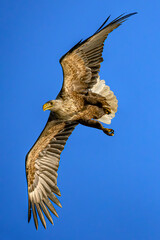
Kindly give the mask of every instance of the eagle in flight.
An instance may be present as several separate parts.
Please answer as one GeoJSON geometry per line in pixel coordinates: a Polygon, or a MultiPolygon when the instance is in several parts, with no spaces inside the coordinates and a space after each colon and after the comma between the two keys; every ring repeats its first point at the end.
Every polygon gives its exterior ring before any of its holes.
{"type": "Polygon", "coordinates": [[[125,15],[121,15],[106,26],[109,16],[102,25],[92,36],[85,40],[79,42],[63,56],[60,60],[63,70],[63,86],[56,99],[49,101],[43,105],[43,110],[50,110],[50,114],[48,120],[44,129],[26,157],[26,175],[28,186],[28,221],[30,221],[32,213],[36,229],[38,229],[38,215],[44,227],[46,228],[46,222],[44,216],[44,214],[53,225],[53,221],[50,212],[51,212],[58,217],[57,213],[51,201],[60,207],[62,207],[58,199],[55,195],[62,196],[57,185],[57,172],[60,159],[60,155],[68,138],[71,134],[75,127],[79,124],[99,129],[109,136],[113,136],[114,132],[112,129],[104,128],[100,122],[110,124],[112,119],[115,115],[118,106],[116,96],[99,76],[100,64],[103,60],[102,55],[104,42],[110,32],[111,32],[118,27],[129,17],[137,13],[133,13],[125,15]]]}

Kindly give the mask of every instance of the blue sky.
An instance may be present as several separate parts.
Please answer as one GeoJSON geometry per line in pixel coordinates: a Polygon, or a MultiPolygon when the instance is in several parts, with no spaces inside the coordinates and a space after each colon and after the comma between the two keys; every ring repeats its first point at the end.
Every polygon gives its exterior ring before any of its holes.
{"type": "Polygon", "coordinates": [[[1,197],[0,232],[2,240],[19,239],[35,239],[77,240],[81,239],[104,240],[160,240],[160,174],[159,129],[160,115],[159,111],[160,89],[159,45],[160,41],[159,26],[160,1],[138,0],[118,0],[108,1],[104,0],[58,1],[45,0],[23,1],[2,0],[0,4],[0,50],[0,76],[1,136],[0,143],[1,157],[0,180],[1,197]],[[82,126],[78,126],[69,139],[61,157],[59,171],[58,184],[62,195],[60,199],[63,209],[57,208],[59,219],[54,218],[54,227],[47,220],[47,231],[40,224],[38,232],[34,228],[33,218],[30,224],[27,223],[27,189],[24,163],[26,154],[39,135],[47,120],[49,112],[42,112],[42,105],[47,101],[56,97],[62,85],[62,71],[58,61],[60,57],[82,38],[86,38],[95,32],[107,17],[111,14],[111,20],[123,13],[138,11],[138,15],[132,17],[119,28],[111,33],[105,43],[103,55],[104,61],[102,65],[100,75],[115,93],[119,101],[119,107],[115,118],[110,126],[115,130],[115,137],[109,137],[97,130],[82,126]]]}

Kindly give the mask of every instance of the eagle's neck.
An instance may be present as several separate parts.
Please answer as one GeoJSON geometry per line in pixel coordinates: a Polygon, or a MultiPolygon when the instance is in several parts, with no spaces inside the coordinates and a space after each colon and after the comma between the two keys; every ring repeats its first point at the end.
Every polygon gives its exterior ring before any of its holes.
{"type": "Polygon", "coordinates": [[[56,116],[58,119],[69,120],[71,119],[74,114],[75,114],[77,110],[75,106],[72,101],[64,100],[61,98],[57,99],[52,102],[54,103],[52,109],[50,109],[56,116]]]}
{"type": "Polygon", "coordinates": [[[63,107],[63,103],[62,99],[55,99],[57,100],[53,100],[53,104],[54,102],[52,109],[50,110],[56,113],[60,111],[59,110],[63,107]]]}

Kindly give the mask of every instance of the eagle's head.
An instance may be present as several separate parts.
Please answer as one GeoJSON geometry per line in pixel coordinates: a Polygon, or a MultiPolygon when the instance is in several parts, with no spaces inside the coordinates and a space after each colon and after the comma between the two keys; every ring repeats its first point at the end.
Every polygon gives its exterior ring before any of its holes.
{"type": "Polygon", "coordinates": [[[59,108],[59,104],[57,103],[60,103],[56,100],[51,100],[47,102],[43,105],[43,111],[50,110],[51,111],[55,111],[59,108]]]}

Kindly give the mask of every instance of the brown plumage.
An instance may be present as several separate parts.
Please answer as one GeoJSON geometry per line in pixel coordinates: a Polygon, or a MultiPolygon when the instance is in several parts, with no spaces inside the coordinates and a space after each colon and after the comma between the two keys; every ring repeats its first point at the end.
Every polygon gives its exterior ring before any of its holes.
{"type": "Polygon", "coordinates": [[[115,96],[108,86],[106,86],[104,80],[100,80],[99,76],[100,64],[103,61],[102,54],[104,42],[110,32],[119,26],[129,17],[134,14],[122,15],[104,27],[109,18],[104,23],[96,32],[94,35],[82,42],[82,40],[60,59],[63,70],[63,75],[64,79],[62,88],[56,99],[48,102],[42,106],[44,110],[50,109],[50,116],[44,129],[34,145],[26,156],[26,173],[28,185],[28,221],[30,221],[32,211],[36,228],[38,228],[38,215],[45,229],[46,225],[44,213],[49,220],[53,225],[53,221],[49,210],[56,216],[58,217],[57,213],[51,202],[51,201],[61,207],[61,205],[55,194],[59,196],[61,195],[57,185],[57,172],[61,153],[68,138],[74,129],[79,123],[81,124],[99,129],[109,136],[113,136],[114,132],[112,129],[104,128],[99,121],[109,124],[117,111],[117,100],[115,96]]]}

